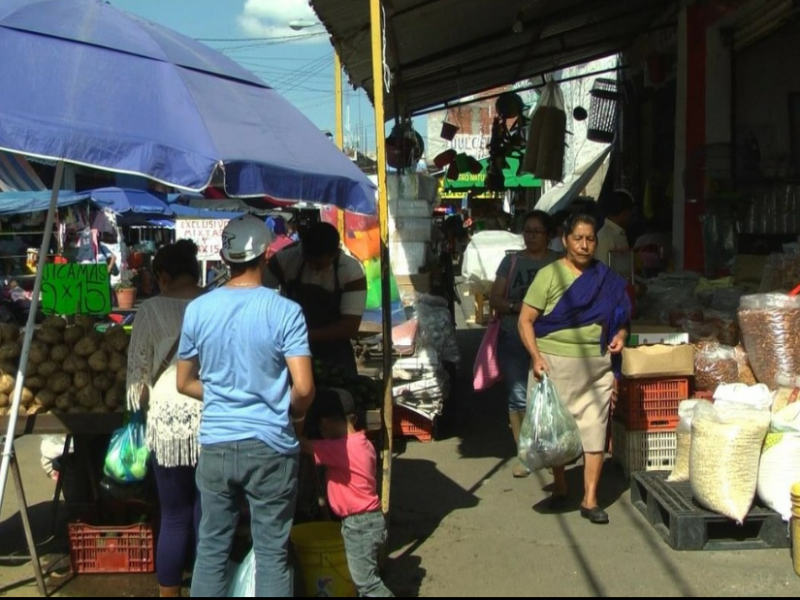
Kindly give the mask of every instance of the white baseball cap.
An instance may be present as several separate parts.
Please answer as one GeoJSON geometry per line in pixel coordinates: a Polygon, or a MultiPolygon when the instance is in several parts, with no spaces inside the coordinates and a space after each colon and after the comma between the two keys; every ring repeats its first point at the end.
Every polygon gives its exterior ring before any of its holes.
{"type": "Polygon", "coordinates": [[[221,254],[225,261],[232,263],[245,263],[264,255],[268,247],[275,240],[274,236],[265,223],[252,215],[244,215],[229,221],[222,234],[222,247],[221,254]]]}

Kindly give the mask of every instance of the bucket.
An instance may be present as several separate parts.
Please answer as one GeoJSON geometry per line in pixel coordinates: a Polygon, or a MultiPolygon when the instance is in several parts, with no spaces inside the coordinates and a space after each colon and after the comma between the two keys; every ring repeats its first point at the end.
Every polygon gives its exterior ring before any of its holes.
{"type": "Polygon", "coordinates": [[[356,597],[356,589],[351,579],[348,567],[343,539],[341,533],[341,524],[333,522],[314,522],[293,526],[290,537],[297,555],[306,597],[356,597]]]}

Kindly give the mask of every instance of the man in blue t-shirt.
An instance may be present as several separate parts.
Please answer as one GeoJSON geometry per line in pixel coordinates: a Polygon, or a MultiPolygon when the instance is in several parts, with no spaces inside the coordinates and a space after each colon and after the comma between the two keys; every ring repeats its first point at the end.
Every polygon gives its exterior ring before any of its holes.
{"type": "Polygon", "coordinates": [[[200,433],[201,450],[196,478],[201,497],[202,514],[191,596],[220,597],[227,596],[227,566],[241,500],[248,499],[256,560],[256,596],[289,596],[291,588],[287,560],[287,545],[296,505],[299,443],[295,431],[300,429],[315,393],[306,323],[299,305],[260,285],[267,264],[265,255],[273,236],[263,222],[249,215],[232,220],[223,231],[221,257],[232,273],[228,284],[193,301],[186,310],[178,354],[177,391],[204,402],[200,433]]]}

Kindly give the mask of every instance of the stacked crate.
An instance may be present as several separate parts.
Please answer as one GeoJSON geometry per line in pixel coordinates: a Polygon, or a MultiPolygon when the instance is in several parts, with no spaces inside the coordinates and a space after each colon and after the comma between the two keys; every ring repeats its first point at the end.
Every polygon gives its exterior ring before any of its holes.
{"type": "Polygon", "coordinates": [[[670,377],[640,379],[622,378],[619,383],[619,390],[613,417],[612,430],[613,447],[612,454],[614,461],[619,463],[627,477],[636,472],[643,471],[672,470],[675,464],[677,442],[675,430],[679,421],[678,410],[679,404],[690,397],[690,377],[670,377]]]}

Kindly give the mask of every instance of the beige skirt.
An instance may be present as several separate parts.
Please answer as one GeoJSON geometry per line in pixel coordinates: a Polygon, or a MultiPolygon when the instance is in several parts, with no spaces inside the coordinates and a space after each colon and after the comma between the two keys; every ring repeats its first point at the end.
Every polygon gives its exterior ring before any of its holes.
{"type": "Polygon", "coordinates": [[[611,356],[588,358],[571,358],[542,354],[550,369],[550,377],[559,395],[561,401],[569,410],[578,423],[585,453],[600,453],[605,452],[611,400],[615,379],[611,366],[611,356]]]}

